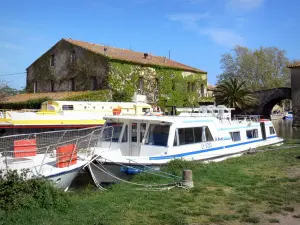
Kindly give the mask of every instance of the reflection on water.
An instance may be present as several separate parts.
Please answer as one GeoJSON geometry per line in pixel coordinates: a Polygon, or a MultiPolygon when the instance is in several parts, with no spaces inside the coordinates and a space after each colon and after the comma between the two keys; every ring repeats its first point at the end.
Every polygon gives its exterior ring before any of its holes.
{"type": "Polygon", "coordinates": [[[292,128],[292,124],[293,120],[288,120],[279,119],[275,120],[272,120],[273,123],[277,133],[277,135],[286,139],[300,139],[300,129],[298,128],[299,129],[292,128]]]}

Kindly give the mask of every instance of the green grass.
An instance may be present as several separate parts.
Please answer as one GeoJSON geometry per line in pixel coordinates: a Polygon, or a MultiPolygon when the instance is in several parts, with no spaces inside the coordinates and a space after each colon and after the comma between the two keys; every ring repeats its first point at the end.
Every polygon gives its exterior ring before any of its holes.
{"type": "MultiPolygon", "coordinates": [[[[275,219],[268,219],[272,213],[293,212],[297,216],[296,207],[300,205],[300,177],[290,173],[292,167],[293,173],[300,172],[300,160],[295,158],[300,155],[300,147],[290,149],[263,152],[230,159],[222,162],[205,164],[197,162],[185,162],[177,160],[169,164],[164,170],[180,176],[183,169],[192,169],[195,187],[189,191],[181,188],[175,188],[161,191],[139,190],[134,186],[126,184],[113,185],[106,191],[97,191],[89,189],[81,191],[66,193],[63,197],[69,198],[64,207],[54,205],[50,207],[46,204],[34,204],[39,207],[20,207],[12,210],[0,211],[0,224],[79,224],[194,224],[235,224],[276,223],[275,219]]],[[[150,175],[142,174],[135,177],[134,181],[141,183],[164,183],[167,179],[154,177],[150,175]]],[[[37,201],[42,201],[39,197],[37,201]]]]}

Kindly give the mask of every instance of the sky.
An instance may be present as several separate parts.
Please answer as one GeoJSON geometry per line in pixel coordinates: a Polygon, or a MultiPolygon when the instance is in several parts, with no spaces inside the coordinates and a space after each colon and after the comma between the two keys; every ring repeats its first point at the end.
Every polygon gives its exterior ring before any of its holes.
{"type": "Polygon", "coordinates": [[[0,0],[0,78],[6,81],[12,87],[19,89],[26,86],[26,68],[52,46],[62,38],[69,38],[117,47],[131,49],[136,51],[152,53],[153,55],[168,56],[170,51],[171,59],[197,68],[208,72],[208,80],[209,84],[215,84],[217,75],[222,72],[220,61],[222,54],[229,53],[235,45],[241,45],[252,49],[261,47],[276,47],[286,50],[289,59],[300,59],[300,48],[299,37],[300,31],[297,27],[300,21],[298,10],[300,6],[300,1],[296,0],[83,0],[53,0],[49,1],[33,0],[0,0]],[[23,73],[15,75],[7,75],[5,74],[23,73]]]}

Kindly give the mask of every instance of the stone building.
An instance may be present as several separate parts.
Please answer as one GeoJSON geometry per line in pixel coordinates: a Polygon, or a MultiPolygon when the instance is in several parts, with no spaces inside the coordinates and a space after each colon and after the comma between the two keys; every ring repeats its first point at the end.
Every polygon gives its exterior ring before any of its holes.
{"type": "Polygon", "coordinates": [[[102,45],[68,39],[62,39],[30,65],[27,69],[27,77],[26,84],[27,92],[41,93],[46,92],[76,91],[93,90],[110,89],[113,93],[122,96],[126,94],[131,95],[136,93],[141,94],[145,94],[150,102],[156,102],[164,98],[171,104],[176,104],[183,105],[187,100],[187,95],[196,97],[196,101],[206,101],[207,95],[207,72],[180,63],[172,60],[165,57],[155,56],[150,53],[144,53],[102,45]]]}

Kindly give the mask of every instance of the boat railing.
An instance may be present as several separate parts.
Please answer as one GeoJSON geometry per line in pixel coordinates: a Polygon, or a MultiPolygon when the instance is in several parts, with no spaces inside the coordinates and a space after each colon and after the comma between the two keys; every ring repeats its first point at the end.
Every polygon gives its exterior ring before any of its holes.
{"type": "Polygon", "coordinates": [[[259,122],[260,118],[260,115],[234,115],[232,119],[232,120],[239,121],[254,122],[259,122]]]}
{"type": "Polygon", "coordinates": [[[22,163],[24,166],[29,164],[34,167],[35,175],[42,175],[46,167],[55,168],[53,167],[64,168],[76,164],[78,160],[89,160],[94,154],[95,147],[99,146],[99,143],[104,140],[111,140],[112,138],[108,134],[113,134],[113,128],[109,127],[94,127],[89,128],[59,131],[36,133],[17,135],[13,135],[0,138],[0,153],[2,161],[5,165],[1,164],[0,168],[8,170],[17,163],[19,168],[23,168],[22,163]],[[104,130],[107,130],[105,138],[103,135],[104,130]]]}

